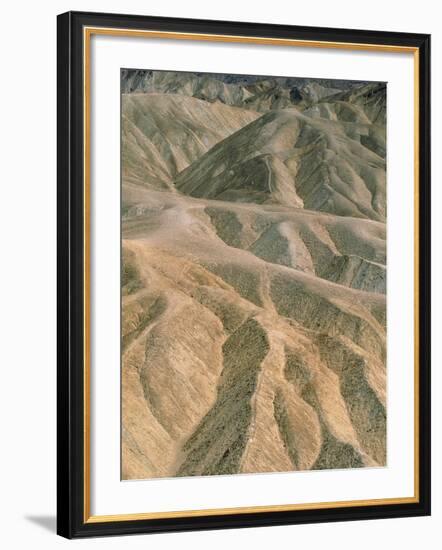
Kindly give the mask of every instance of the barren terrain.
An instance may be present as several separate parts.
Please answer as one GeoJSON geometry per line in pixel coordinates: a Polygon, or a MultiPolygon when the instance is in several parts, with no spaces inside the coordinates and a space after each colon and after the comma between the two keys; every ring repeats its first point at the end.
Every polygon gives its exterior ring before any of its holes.
{"type": "Polygon", "coordinates": [[[379,466],[386,465],[386,177],[385,154],[386,86],[382,83],[353,83],[291,79],[254,78],[127,70],[122,77],[122,479],[379,466]]]}

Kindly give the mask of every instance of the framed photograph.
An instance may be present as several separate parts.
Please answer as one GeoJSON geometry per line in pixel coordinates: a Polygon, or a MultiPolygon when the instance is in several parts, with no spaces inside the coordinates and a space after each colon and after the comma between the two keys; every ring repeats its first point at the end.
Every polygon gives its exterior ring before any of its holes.
{"type": "Polygon", "coordinates": [[[58,16],[58,533],[67,538],[426,515],[430,514],[430,43],[429,35],[71,12],[58,16]]]}

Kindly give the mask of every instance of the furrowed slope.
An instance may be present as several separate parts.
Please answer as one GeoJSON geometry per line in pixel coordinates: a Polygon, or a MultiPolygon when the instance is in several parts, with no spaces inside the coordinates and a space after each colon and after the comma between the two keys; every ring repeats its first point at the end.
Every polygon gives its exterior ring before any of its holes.
{"type": "Polygon", "coordinates": [[[177,95],[151,94],[122,94],[122,156],[123,180],[144,186],[159,189],[173,189],[172,180],[174,176],[218,142],[257,118],[258,114],[251,111],[227,106],[222,104],[212,105],[194,98],[177,95]]]}
{"type": "Polygon", "coordinates": [[[177,175],[174,181],[177,189],[181,192],[196,197],[244,202],[273,203],[294,207],[301,207],[340,215],[384,221],[386,208],[385,183],[385,160],[361,143],[361,136],[366,133],[365,128],[358,130],[358,125],[306,116],[295,109],[289,109],[267,113],[219,143],[190,166],[177,175]]]}
{"type": "Polygon", "coordinates": [[[132,195],[133,206],[123,224],[125,264],[123,295],[123,415],[125,419],[123,435],[124,478],[129,478],[366,466],[385,464],[385,298],[380,294],[369,293],[335,284],[313,274],[317,267],[311,254],[305,258],[304,271],[257,256],[251,248],[255,234],[286,223],[303,243],[302,227],[320,235],[340,254],[354,247],[379,260],[383,252],[381,223],[357,220],[352,237],[346,240],[347,228],[339,226],[352,221],[312,212],[286,210],[281,213],[270,206],[240,205],[188,198],[172,193],[145,191],[138,188],[132,195]],[[228,244],[230,239],[220,231],[219,212],[232,216],[238,225],[222,222],[223,228],[237,235],[238,242],[228,244]],[[140,430],[139,417],[146,419],[140,430]]]}
{"type": "Polygon", "coordinates": [[[381,82],[367,84],[363,86],[344,91],[328,98],[322,98],[320,102],[340,101],[342,104],[347,103],[350,107],[354,106],[359,107],[365,114],[371,123],[381,126],[385,128],[386,124],[386,111],[387,107],[386,94],[386,83],[381,82]]]}
{"type": "Polygon", "coordinates": [[[323,118],[336,121],[340,121],[350,137],[357,133],[360,143],[381,157],[385,159],[386,155],[386,85],[381,83],[367,85],[362,87],[323,98],[304,110],[304,114],[314,118],[323,118]]]}

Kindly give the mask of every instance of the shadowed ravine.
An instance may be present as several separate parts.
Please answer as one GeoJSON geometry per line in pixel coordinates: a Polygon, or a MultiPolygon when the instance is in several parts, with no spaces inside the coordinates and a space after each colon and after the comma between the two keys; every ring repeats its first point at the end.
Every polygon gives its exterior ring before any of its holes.
{"type": "Polygon", "coordinates": [[[381,466],[386,465],[386,253],[385,84],[305,82],[301,79],[263,80],[125,70],[122,83],[122,369],[122,479],[381,466]]]}

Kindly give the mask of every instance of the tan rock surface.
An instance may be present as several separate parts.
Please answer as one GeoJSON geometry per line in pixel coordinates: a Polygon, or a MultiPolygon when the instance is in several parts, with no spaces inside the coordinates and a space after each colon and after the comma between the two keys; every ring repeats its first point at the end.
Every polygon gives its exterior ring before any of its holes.
{"type": "MultiPolygon", "coordinates": [[[[264,113],[192,97],[187,80],[179,93],[123,93],[122,316],[122,479],[377,466],[386,465],[386,287],[385,158],[380,154],[385,121],[385,86],[372,85],[343,91],[313,86],[298,107],[264,113]]],[[[203,93],[228,93],[206,81],[203,93]]],[[[239,91],[228,88],[232,102],[240,103],[239,91]]],[[[177,76],[160,81],[162,86],[176,86],[177,76]]]]}

